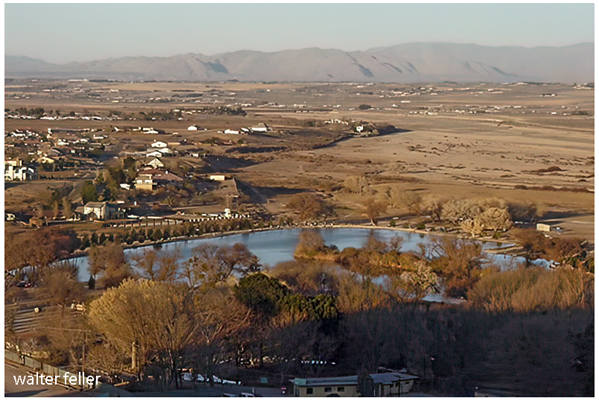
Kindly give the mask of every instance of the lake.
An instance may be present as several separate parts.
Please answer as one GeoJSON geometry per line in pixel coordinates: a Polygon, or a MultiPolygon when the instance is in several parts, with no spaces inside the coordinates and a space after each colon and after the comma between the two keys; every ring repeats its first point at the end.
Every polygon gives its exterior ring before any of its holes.
{"type": "MultiPolygon", "coordinates": [[[[293,260],[293,254],[299,242],[300,229],[286,229],[282,230],[273,230],[224,236],[206,239],[194,239],[163,244],[162,249],[166,251],[179,250],[185,261],[192,256],[192,250],[199,245],[209,243],[220,245],[232,245],[236,243],[245,244],[260,260],[260,264],[273,266],[280,262],[293,260]]],[[[335,245],[341,250],[347,247],[361,247],[372,233],[380,240],[388,242],[395,236],[403,237],[402,252],[419,251],[419,244],[431,245],[437,237],[427,234],[417,233],[394,230],[353,228],[326,228],[324,229],[316,229],[323,237],[326,245],[335,245]]],[[[495,263],[503,269],[510,268],[523,261],[524,258],[498,254],[487,254],[487,258],[491,263],[495,263]]],[[[79,279],[84,282],[89,279],[87,256],[72,259],[79,267],[79,279]]],[[[131,264],[131,256],[139,254],[154,248],[153,246],[125,249],[125,256],[131,264]]],[[[501,246],[494,242],[484,242],[483,251],[501,246]]]]}

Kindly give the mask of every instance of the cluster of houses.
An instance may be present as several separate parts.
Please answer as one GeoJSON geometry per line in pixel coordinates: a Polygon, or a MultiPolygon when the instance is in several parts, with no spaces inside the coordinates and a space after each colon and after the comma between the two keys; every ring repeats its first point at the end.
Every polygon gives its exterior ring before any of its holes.
{"type": "MultiPolygon", "coordinates": [[[[53,164],[60,160],[64,162],[70,161],[76,165],[82,166],[83,162],[77,156],[85,156],[87,152],[104,148],[103,144],[108,137],[104,132],[91,129],[72,129],[48,128],[47,135],[29,130],[16,130],[12,132],[7,132],[5,136],[5,155],[20,156],[28,155],[27,160],[39,164],[53,164]]],[[[6,168],[7,178],[13,178],[10,180],[21,180],[19,174],[7,173],[8,170],[16,170],[6,168]]],[[[28,174],[27,180],[31,179],[28,174]]]]}

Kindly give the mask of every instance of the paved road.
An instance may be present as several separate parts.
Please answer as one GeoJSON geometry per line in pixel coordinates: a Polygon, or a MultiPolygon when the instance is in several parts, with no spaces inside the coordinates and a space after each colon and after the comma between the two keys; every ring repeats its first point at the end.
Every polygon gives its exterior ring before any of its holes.
{"type": "Polygon", "coordinates": [[[22,377],[30,375],[25,370],[15,365],[5,362],[5,397],[46,397],[69,396],[80,395],[78,392],[55,385],[41,385],[37,386],[33,385],[16,385],[14,377],[22,377]]]}

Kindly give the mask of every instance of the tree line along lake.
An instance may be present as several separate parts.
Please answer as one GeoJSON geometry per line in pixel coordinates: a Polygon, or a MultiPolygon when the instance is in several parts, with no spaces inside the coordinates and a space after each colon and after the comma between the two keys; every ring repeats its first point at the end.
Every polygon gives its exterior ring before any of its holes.
{"type": "MultiPolygon", "coordinates": [[[[183,240],[156,245],[142,246],[125,250],[125,257],[135,270],[135,264],[131,258],[155,248],[160,248],[164,251],[171,251],[178,250],[181,256],[181,262],[187,261],[193,254],[193,249],[201,244],[232,245],[239,243],[246,245],[249,250],[258,257],[262,265],[274,266],[278,263],[293,260],[295,250],[299,242],[300,234],[304,229],[295,228],[254,232],[221,236],[219,237],[183,240]]],[[[326,245],[334,245],[340,250],[349,247],[359,248],[363,246],[371,235],[384,242],[388,242],[394,237],[400,236],[403,240],[401,252],[420,251],[420,245],[430,247],[440,236],[396,230],[356,228],[322,228],[311,230],[319,232],[325,241],[326,245]]],[[[524,262],[524,258],[501,254],[489,253],[487,251],[500,247],[505,247],[505,244],[493,242],[483,242],[482,250],[488,262],[498,265],[503,270],[513,268],[519,263],[524,262]]],[[[71,259],[79,268],[78,275],[79,280],[83,282],[89,280],[88,263],[88,257],[84,256],[71,259]]],[[[547,261],[538,259],[535,264],[546,265],[547,261]]]]}

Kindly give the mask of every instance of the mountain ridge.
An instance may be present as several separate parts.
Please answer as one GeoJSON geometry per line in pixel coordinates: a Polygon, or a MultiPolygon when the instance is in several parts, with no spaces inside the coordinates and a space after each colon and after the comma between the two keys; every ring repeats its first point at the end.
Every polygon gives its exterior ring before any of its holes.
{"type": "Polygon", "coordinates": [[[366,51],[345,51],[337,49],[308,48],[270,52],[243,50],[217,54],[209,56],[198,53],[188,53],[165,57],[146,56],[99,59],[86,62],[72,62],[64,64],[55,64],[32,58],[5,55],[5,77],[72,78],[130,80],[207,81],[239,80],[244,81],[349,82],[403,82],[407,83],[452,81],[459,82],[509,82],[528,81],[569,83],[594,81],[594,44],[589,42],[559,47],[533,47],[507,46],[495,47],[472,44],[463,44],[436,42],[424,42],[373,48],[366,51]]]}

